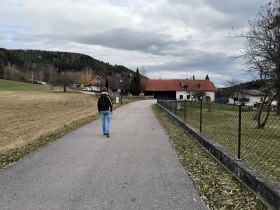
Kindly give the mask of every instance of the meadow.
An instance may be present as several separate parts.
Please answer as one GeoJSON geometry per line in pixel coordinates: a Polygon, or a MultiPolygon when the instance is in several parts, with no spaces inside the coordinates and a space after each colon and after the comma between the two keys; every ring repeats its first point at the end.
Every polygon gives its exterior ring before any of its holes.
{"type": "Polygon", "coordinates": [[[0,168],[5,166],[8,164],[17,160],[39,148],[53,141],[59,137],[72,130],[97,118],[98,116],[96,103],[97,99],[95,95],[85,94],[71,92],[53,91],[53,88],[43,85],[36,85],[25,83],[19,83],[11,81],[5,81],[1,80],[0,83],[0,162],[0,168]]]}
{"type": "Polygon", "coordinates": [[[28,83],[15,81],[7,80],[0,79],[0,91],[40,91],[38,92],[45,91],[49,91],[54,89],[55,88],[49,85],[43,85],[28,83]]]}
{"type": "Polygon", "coordinates": [[[56,93],[26,92],[0,91],[0,101],[1,99],[0,108],[0,154],[8,150],[22,146],[34,141],[42,136],[52,133],[78,121],[93,115],[96,110],[96,98],[93,96],[85,94],[66,93],[56,93]]]}
{"type": "MultiPolygon", "coordinates": [[[[273,180],[280,182],[280,116],[277,116],[274,111],[271,113],[266,126],[263,129],[257,128],[257,123],[255,119],[256,111],[242,111],[241,118],[241,131],[240,158],[246,161],[258,170],[273,180]]],[[[238,106],[222,104],[212,104],[212,108],[210,112],[205,102],[202,108],[202,117],[201,132],[230,151],[233,155],[237,157],[238,151],[238,145],[239,115],[238,106]]],[[[177,111],[173,110],[174,113],[183,120],[186,113],[186,122],[197,129],[200,129],[200,103],[187,103],[181,102],[181,109],[177,111]]]]}

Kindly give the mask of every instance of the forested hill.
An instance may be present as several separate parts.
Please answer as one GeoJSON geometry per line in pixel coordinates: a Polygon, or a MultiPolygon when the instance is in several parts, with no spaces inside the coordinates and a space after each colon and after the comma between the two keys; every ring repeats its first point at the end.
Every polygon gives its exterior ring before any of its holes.
{"type": "Polygon", "coordinates": [[[17,71],[25,73],[28,71],[40,72],[44,74],[46,78],[44,79],[48,80],[48,76],[53,72],[57,73],[70,71],[73,72],[80,72],[85,69],[88,68],[92,69],[92,73],[100,76],[104,78],[110,75],[121,75],[125,77],[131,75],[129,74],[135,72],[123,66],[119,65],[111,65],[102,61],[95,59],[87,55],[78,53],[62,52],[53,51],[33,50],[12,50],[8,49],[0,48],[0,78],[3,78],[5,73],[5,68],[9,67],[13,68],[17,71]]]}

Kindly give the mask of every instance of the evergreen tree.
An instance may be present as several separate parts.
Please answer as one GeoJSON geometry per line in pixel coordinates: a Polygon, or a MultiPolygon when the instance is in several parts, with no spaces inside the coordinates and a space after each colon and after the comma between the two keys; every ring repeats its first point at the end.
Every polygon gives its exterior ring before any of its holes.
{"type": "Polygon", "coordinates": [[[136,95],[136,86],[135,77],[134,75],[131,81],[130,88],[130,92],[132,95],[136,95]]]}
{"type": "Polygon", "coordinates": [[[134,74],[134,75],[131,82],[130,89],[130,93],[133,95],[139,95],[142,91],[141,79],[138,68],[137,67],[136,74],[134,74]]]}

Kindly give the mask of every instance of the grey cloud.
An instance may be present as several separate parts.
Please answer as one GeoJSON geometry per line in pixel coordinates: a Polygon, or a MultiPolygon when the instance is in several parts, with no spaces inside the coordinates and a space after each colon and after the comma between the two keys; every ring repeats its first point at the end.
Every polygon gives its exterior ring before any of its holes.
{"type": "MultiPolygon", "coordinates": [[[[209,27],[214,29],[237,28],[245,28],[248,24],[248,20],[254,19],[260,8],[260,5],[264,5],[268,3],[267,0],[245,0],[247,1],[241,0],[230,1],[218,0],[199,0],[195,1],[175,0],[168,0],[171,7],[177,5],[178,8],[191,7],[192,9],[192,13],[185,16],[185,18],[194,16],[193,22],[195,23],[194,27],[209,27]],[[220,13],[225,17],[221,19],[221,16],[216,16],[220,13]],[[197,13],[194,15],[192,14],[197,13]],[[205,13],[202,12],[205,11],[205,13]]],[[[181,19],[188,23],[188,18],[187,20],[181,19]]]]}
{"type": "Polygon", "coordinates": [[[268,3],[267,0],[258,0],[259,4],[257,4],[256,5],[256,0],[245,0],[247,1],[242,0],[228,1],[220,0],[217,0],[213,1],[205,1],[205,3],[214,9],[221,12],[225,14],[228,14],[239,15],[245,18],[248,17],[252,16],[256,14],[260,8],[259,5],[260,4],[264,5],[268,3]]]}
{"type": "Polygon", "coordinates": [[[213,72],[223,75],[224,74],[231,75],[233,76],[237,74],[237,70],[242,70],[240,64],[240,60],[234,59],[233,57],[229,57],[223,54],[219,53],[212,53],[204,52],[200,51],[202,52],[197,52],[192,55],[189,55],[184,58],[183,61],[175,61],[167,62],[161,65],[153,66],[151,65],[144,68],[149,69],[150,72],[156,72],[160,70],[166,70],[175,72],[182,71],[192,71],[197,70],[213,72]]]}
{"type": "Polygon", "coordinates": [[[108,48],[111,48],[129,51],[136,51],[144,53],[149,53],[155,55],[159,55],[163,56],[167,55],[174,56],[182,56],[186,54],[185,48],[189,48],[189,42],[182,40],[174,40],[168,35],[155,32],[151,31],[143,31],[127,29],[113,29],[100,33],[94,33],[90,35],[79,34],[65,34],[63,31],[54,33],[25,33],[17,31],[13,33],[11,39],[26,43],[30,43],[39,42],[46,43],[50,46],[53,46],[52,42],[53,43],[63,46],[63,44],[69,41],[73,41],[77,43],[85,44],[90,45],[97,45],[108,48]]]}
{"type": "Polygon", "coordinates": [[[247,25],[248,25],[248,21],[255,18],[257,14],[260,9],[260,5],[264,5],[268,3],[267,0],[258,0],[258,2],[256,5],[256,0],[245,0],[247,1],[242,0],[228,1],[218,0],[214,0],[216,1],[205,1],[205,4],[217,11],[218,11],[228,16],[229,20],[225,23],[229,24],[230,27],[236,27],[234,28],[243,27],[247,25]]]}
{"type": "Polygon", "coordinates": [[[268,1],[266,0],[237,0],[233,1],[217,0],[187,0],[189,1],[183,0],[168,0],[169,4],[171,5],[173,4],[190,5],[197,8],[202,6],[206,6],[207,5],[214,10],[228,15],[237,14],[243,16],[241,17],[251,16],[257,13],[257,12],[260,8],[259,4],[260,5],[264,5],[268,3],[268,1]]]}
{"type": "Polygon", "coordinates": [[[83,36],[76,37],[76,40],[85,44],[100,45],[106,47],[119,49],[126,50],[130,50],[144,52],[159,55],[163,55],[171,53],[177,49],[182,43],[186,44],[185,41],[177,41],[173,40],[169,35],[159,33],[151,31],[143,31],[127,29],[123,28],[124,29],[114,29],[110,30],[100,33],[95,33],[91,35],[83,36]]]}

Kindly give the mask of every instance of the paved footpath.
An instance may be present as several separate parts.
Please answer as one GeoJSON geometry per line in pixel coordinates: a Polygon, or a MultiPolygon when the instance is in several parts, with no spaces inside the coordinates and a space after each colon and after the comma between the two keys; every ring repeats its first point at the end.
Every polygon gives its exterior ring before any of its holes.
{"type": "Polygon", "coordinates": [[[200,199],[192,181],[181,164],[166,135],[157,120],[150,106],[156,101],[146,100],[128,104],[114,111],[112,118],[111,138],[106,138],[101,131],[101,121],[97,120],[67,135],[0,172],[0,210],[23,210],[84,210],[88,209],[97,210],[101,209],[128,210],[132,209],[143,210],[157,209],[172,210],[180,209],[199,210],[207,209],[200,199]]]}

